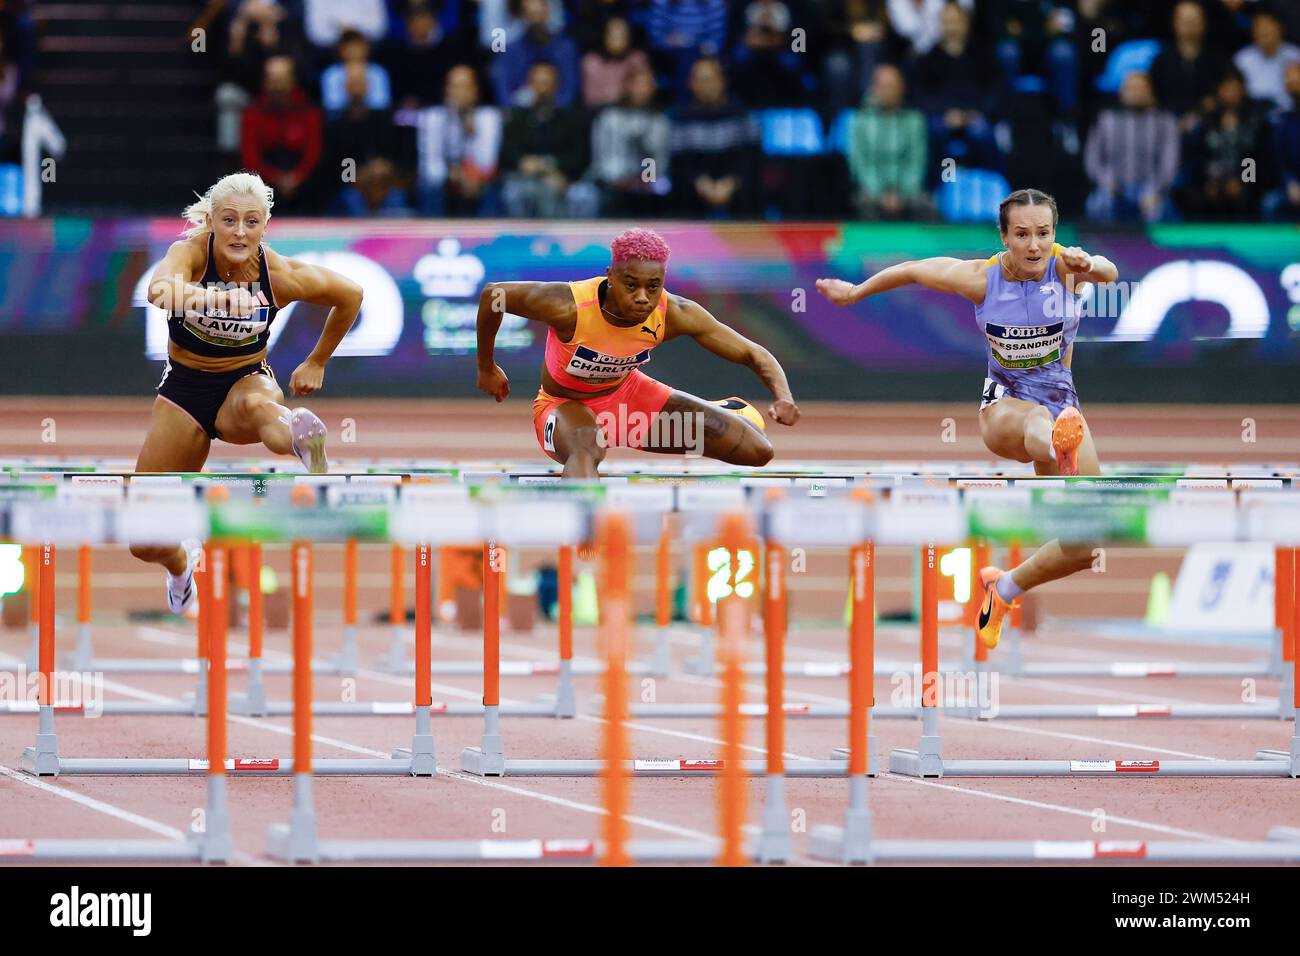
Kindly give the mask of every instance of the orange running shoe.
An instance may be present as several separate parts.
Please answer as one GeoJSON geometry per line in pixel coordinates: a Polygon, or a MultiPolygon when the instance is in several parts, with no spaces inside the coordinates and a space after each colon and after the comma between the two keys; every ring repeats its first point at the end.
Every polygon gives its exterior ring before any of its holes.
{"type": "Polygon", "coordinates": [[[1071,406],[1063,409],[1056,419],[1053,427],[1052,442],[1056,454],[1059,473],[1064,476],[1079,476],[1078,457],[1078,450],[1084,435],[1084,419],[1077,408],[1071,406]]]}
{"type": "Polygon", "coordinates": [[[980,569],[980,580],[985,592],[977,620],[977,636],[990,650],[999,644],[1001,629],[1004,617],[1012,605],[1003,600],[996,590],[997,580],[1006,572],[991,566],[980,569]]]}

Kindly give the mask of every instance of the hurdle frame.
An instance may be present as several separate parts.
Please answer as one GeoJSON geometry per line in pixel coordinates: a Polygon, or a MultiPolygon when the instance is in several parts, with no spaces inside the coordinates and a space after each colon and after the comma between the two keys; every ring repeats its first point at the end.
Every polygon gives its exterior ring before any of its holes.
{"type": "MultiPolygon", "coordinates": [[[[1260,750],[1250,760],[1133,760],[1111,759],[1061,760],[957,759],[943,757],[938,726],[938,706],[923,699],[922,735],[917,749],[896,749],[890,754],[889,771],[905,776],[930,778],[947,777],[1082,777],[1133,778],[1155,776],[1203,777],[1300,777],[1300,736],[1294,729],[1289,750],[1260,750]]],[[[937,661],[937,568],[922,562],[922,669],[927,683],[939,676],[926,665],[937,661]]],[[[1280,701],[1277,708],[1256,708],[1254,713],[1241,713],[1241,708],[1161,706],[1149,716],[1172,717],[1264,716],[1285,720],[1286,710],[1280,701]]],[[[1050,707],[1038,708],[998,706],[998,714],[1009,720],[1018,716],[1053,717],[1079,708],[1050,707]]],[[[1124,712],[1088,716],[1142,716],[1141,705],[1123,705],[1124,712]]],[[[1292,559],[1292,581],[1278,583],[1280,592],[1296,587],[1296,562],[1292,559]]],[[[1296,683],[1292,682],[1291,717],[1300,701],[1296,683]]],[[[1109,705],[1093,705],[1088,711],[1109,705]]],[[[933,543],[926,548],[933,553],[933,543]]]]}
{"type": "MultiPolygon", "coordinates": [[[[479,776],[564,777],[591,777],[601,774],[604,764],[598,759],[507,758],[500,726],[499,617],[495,612],[497,597],[494,576],[499,572],[492,557],[495,540],[484,544],[484,728],[478,747],[467,747],[461,752],[460,770],[479,776]]],[[[716,538],[716,523],[727,510],[745,506],[743,496],[711,494],[719,489],[694,489],[697,495],[679,503],[696,527],[685,528],[685,540],[716,538]],[[691,500],[699,501],[700,508],[691,510],[691,500]]],[[[725,767],[717,759],[633,759],[623,762],[624,772],[633,776],[684,777],[712,777],[725,767]]],[[[786,777],[839,777],[847,774],[847,761],[834,754],[830,759],[793,760],[785,765],[786,777]]],[[[617,503],[634,510],[640,505],[642,520],[660,517],[664,507],[661,500],[647,494],[638,500],[637,489],[632,489],[617,503]]],[[[770,772],[767,759],[745,759],[739,762],[743,774],[762,777],[770,772]]],[[[746,710],[746,715],[761,712],[758,707],[746,710]]],[[[721,712],[710,709],[709,714],[715,716],[721,712]]]]}
{"type": "MultiPolygon", "coordinates": [[[[225,639],[210,646],[207,718],[206,803],[203,828],[182,840],[37,838],[21,840],[0,840],[0,862],[112,862],[179,862],[228,863],[233,855],[227,788],[225,639]]],[[[57,761],[57,746],[54,733],[54,709],[48,677],[54,668],[55,590],[55,547],[47,543],[41,546],[43,570],[39,591],[40,669],[41,674],[40,729],[33,752],[46,762],[52,753],[57,761]]],[[[219,563],[225,559],[218,548],[213,559],[219,563]]]]}
{"type": "MultiPolygon", "coordinates": [[[[195,758],[112,758],[62,757],[58,754],[52,708],[41,708],[41,727],[34,746],[23,751],[20,769],[37,776],[197,776],[209,773],[209,761],[195,758]]],[[[391,758],[319,758],[313,762],[313,771],[325,775],[360,776],[433,776],[437,770],[429,729],[429,704],[418,701],[412,708],[417,723],[410,748],[397,748],[391,758]]],[[[198,630],[206,654],[216,642],[224,649],[227,636],[227,582],[224,577],[226,545],[215,545],[205,550],[219,556],[219,569],[197,571],[201,605],[209,606],[209,613],[200,612],[198,630]]],[[[307,542],[295,542],[291,547],[293,578],[293,626],[295,646],[311,647],[311,550],[307,542]]],[[[285,776],[295,774],[295,759],[257,757],[228,759],[223,771],[230,776],[285,776]]],[[[294,673],[295,693],[307,692],[306,704],[310,704],[312,668],[299,666],[294,673]]],[[[52,618],[48,632],[41,635],[43,651],[48,643],[48,661],[52,670],[54,631],[52,618]]],[[[206,698],[211,701],[211,689],[209,685],[206,698]]],[[[223,699],[223,714],[229,700],[223,699]]]]}

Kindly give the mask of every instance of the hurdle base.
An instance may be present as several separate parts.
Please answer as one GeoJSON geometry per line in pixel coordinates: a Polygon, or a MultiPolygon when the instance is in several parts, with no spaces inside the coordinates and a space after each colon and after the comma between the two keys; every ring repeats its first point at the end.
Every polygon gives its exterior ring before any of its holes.
{"type": "Polygon", "coordinates": [[[305,815],[294,809],[290,824],[273,824],[268,827],[266,835],[266,855],[270,858],[292,863],[314,863],[320,859],[320,848],[316,839],[314,817],[309,811],[305,815]]]}
{"type": "Polygon", "coordinates": [[[344,627],[343,644],[338,654],[327,662],[327,666],[340,676],[355,676],[360,668],[360,663],[358,647],[356,640],[356,626],[348,625],[344,627]]]}
{"type": "MultiPolygon", "coordinates": [[[[606,773],[605,761],[596,759],[502,759],[496,756],[498,771],[486,775],[538,777],[596,777],[606,773]]],[[[667,760],[630,760],[623,763],[625,774],[630,777],[665,777],[672,778],[713,777],[718,775],[719,769],[712,760],[700,761],[704,766],[691,766],[689,761],[667,760]]],[[[840,759],[824,760],[792,760],[787,762],[785,772],[786,778],[842,778],[847,776],[847,761],[840,759]]],[[[743,775],[750,777],[767,777],[767,761],[763,759],[749,759],[740,761],[743,775]]],[[[482,759],[478,748],[468,748],[462,755],[462,769],[472,773],[476,772],[468,763],[471,754],[477,761],[482,759]]]]}
{"type": "Polygon", "coordinates": [[[1285,761],[1290,767],[1289,775],[1293,778],[1300,777],[1300,737],[1293,737],[1291,751],[1265,749],[1256,752],[1254,759],[1260,761],[1285,761]]]}
{"type": "Polygon", "coordinates": [[[260,683],[256,685],[250,684],[245,693],[229,695],[228,707],[231,714],[242,716],[266,717],[269,713],[265,685],[260,683]]]}
{"type": "Polygon", "coordinates": [[[410,767],[410,775],[419,777],[423,776],[430,777],[437,776],[437,769],[433,735],[413,735],[411,748],[396,748],[392,753],[392,759],[409,762],[410,767]]]}
{"type": "Polygon", "coordinates": [[[502,738],[498,735],[483,735],[481,747],[468,747],[463,750],[461,756],[461,770],[478,776],[502,776],[507,774],[507,764],[502,747],[502,738]]]}
{"type": "Polygon", "coordinates": [[[891,757],[890,771],[909,776],[975,777],[1065,777],[1077,779],[1102,778],[1140,779],[1154,777],[1291,777],[1292,766],[1288,754],[1284,760],[1263,757],[1253,760],[1183,760],[1135,761],[1131,763],[1148,763],[1157,765],[1143,768],[1083,769],[1076,766],[1079,762],[1066,759],[1042,760],[1020,759],[949,759],[940,761],[941,773],[916,773],[917,759],[915,751],[894,751],[891,757]]]}
{"type": "Polygon", "coordinates": [[[60,776],[61,764],[57,749],[57,739],[55,734],[37,734],[35,746],[24,749],[21,760],[21,770],[37,776],[60,776]]]}
{"type": "MultiPolygon", "coordinates": [[[[175,776],[194,777],[209,776],[207,760],[192,758],[58,758],[42,775],[65,776],[175,776]]],[[[311,773],[318,776],[412,776],[412,764],[408,759],[389,758],[314,758],[311,773]]],[[[283,777],[295,774],[294,763],[291,758],[258,758],[247,760],[227,759],[226,777],[283,777]]],[[[37,773],[24,765],[26,772],[37,773]]]]}
{"type": "Polygon", "coordinates": [[[94,658],[90,624],[81,622],[78,626],[78,639],[75,648],[64,656],[62,660],[62,669],[77,671],[91,671],[94,658]]]}
{"type": "MultiPolygon", "coordinates": [[[[553,713],[554,717],[561,719],[571,719],[577,716],[576,694],[572,684],[560,684],[555,695],[545,695],[538,700],[554,699],[553,713]]],[[[509,713],[503,706],[503,713],[509,713]]]]}
{"type": "Polygon", "coordinates": [[[122,839],[117,840],[41,838],[31,841],[31,852],[15,856],[0,856],[0,863],[58,863],[103,862],[119,864],[132,863],[203,862],[199,849],[191,840],[122,839]]]}
{"type": "Polygon", "coordinates": [[[889,768],[891,772],[914,777],[943,777],[947,766],[939,750],[939,738],[922,736],[920,750],[896,749],[890,755],[889,768]]]}
{"type": "MultiPolygon", "coordinates": [[[[876,735],[868,734],[868,776],[878,776],[881,770],[881,766],[876,735]]],[[[833,748],[832,759],[842,760],[847,762],[850,756],[848,748],[833,748]]]]}
{"type": "Polygon", "coordinates": [[[404,627],[392,624],[389,648],[376,660],[375,669],[388,674],[398,676],[414,672],[414,663],[412,657],[406,651],[404,627]]]}
{"type": "MultiPolygon", "coordinates": [[[[316,860],[327,862],[491,862],[516,864],[534,862],[593,864],[603,857],[603,846],[599,842],[585,839],[561,840],[524,839],[520,840],[364,840],[329,839],[318,843],[316,860]]],[[[672,840],[632,840],[625,843],[625,852],[635,862],[711,862],[717,859],[719,848],[716,841],[672,840]]]]}
{"type": "Polygon", "coordinates": [[[1278,696],[1278,718],[1284,720],[1291,720],[1295,718],[1294,690],[1295,668],[1293,661],[1286,661],[1281,663],[1281,685],[1278,696]]]}
{"type": "Polygon", "coordinates": [[[846,816],[846,827],[823,824],[813,828],[809,835],[809,855],[816,859],[849,864],[870,864],[875,862],[872,843],[872,823],[870,815],[865,809],[850,809],[846,816]]]}
{"type": "Polygon", "coordinates": [[[671,650],[668,638],[668,628],[656,628],[652,653],[640,663],[646,675],[662,679],[670,677],[672,670],[672,663],[671,650]]]}
{"type": "Polygon", "coordinates": [[[202,833],[190,833],[190,840],[193,844],[199,860],[204,863],[228,863],[233,853],[233,845],[227,795],[225,775],[208,775],[208,800],[202,833]]]}
{"type": "Polygon", "coordinates": [[[762,863],[787,863],[792,853],[791,827],[785,799],[784,778],[779,775],[768,775],[763,805],[762,824],[755,851],[756,858],[762,863]]]}
{"type": "Polygon", "coordinates": [[[702,628],[701,641],[697,652],[686,659],[683,666],[683,671],[688,675],[711,678],[717,675],[717,669],[716,650],[713,632],[710,628],[702,628]]]}
{"type": "Polygon", "coordinates": [[[205,718],[207,714],[207,690],[206,671],[201,670],[197,692],[186,691],[182,694],[180,699],[184,708],[184,713],[194,717],[205,718]]]}

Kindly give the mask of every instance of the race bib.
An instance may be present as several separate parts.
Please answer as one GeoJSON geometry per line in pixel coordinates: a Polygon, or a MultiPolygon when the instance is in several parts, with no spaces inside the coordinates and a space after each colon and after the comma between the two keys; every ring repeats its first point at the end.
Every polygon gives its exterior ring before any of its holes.
{"type": "Polygon", "coordinates": [[[571,376],[590,381],[618,380],[650,360],[650,348],[631,356],[616,356],[603,354],[587,347],[578,345],[564,370],[571,376]]]}
{"type": "Polygon", "coordinates": [[[184,317],[184,324],[189,331],[202,341],[214,345],[234,348],[253,344],[266,330],[269,323],[270,307],[261,307],[246,317],[229,317],[218,310],[209,313],[187,312],[184,317]]]}
{"type": "Polygon", "coordinates": [[[1064,321],[1050,325],[1040,326],[1008,327],[985,323],[985,332],[990,343],[993,357],[1005,369],[1023,369],[1047,365],[1060,359],[1064,340],[1064,321]]]}

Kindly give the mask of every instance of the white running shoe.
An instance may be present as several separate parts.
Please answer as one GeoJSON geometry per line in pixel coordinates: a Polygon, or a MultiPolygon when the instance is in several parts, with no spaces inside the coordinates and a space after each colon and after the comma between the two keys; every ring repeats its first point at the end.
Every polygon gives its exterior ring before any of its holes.
{"type": "Polygon", "coordinates": [[[298,408],[291,412],[289,424],[291,432],[293,452],[302,462],[310,474],[323,474],[328,472],[329,466],[325,448],[327,433],[326,427],[319,417],[306,408],[298,408]]]}
{"type": "Polygon", "coordinates": [[[169,610],[174,614],[184,614],[195,601],[196,593],[194,582],[194,572],[202,551],[202,542],[196,538],[187,538],[180,544],[187,556],[186,569],[179,575],[167,574],[167,597],[169,610]]]}

